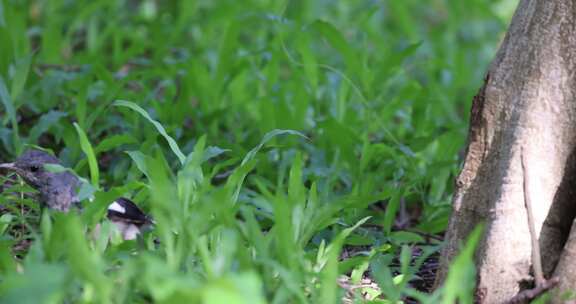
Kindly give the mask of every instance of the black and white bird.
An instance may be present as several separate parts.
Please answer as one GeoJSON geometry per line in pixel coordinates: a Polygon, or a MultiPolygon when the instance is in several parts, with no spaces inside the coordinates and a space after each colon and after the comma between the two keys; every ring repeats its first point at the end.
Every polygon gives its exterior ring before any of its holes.
{"type": "MultiPolygon", "coordinates": [[[[81,183],[79,179],[73,174],[69,172],[51,172],[45,169],[44,165],[51,164],[55,164],[60,165],[60,161],[55,157],[43,151],[32,149],[25,152],[12,163],[1,163],[0,167],[14,172],[20,176],[24,181],[39,192],[39,202],[45,207],[67,213],[70,208],[79,203],[77,191],[81,183]]],[[[131,240],[136,238],[140,234],[142,230],[153,225],[153,220],[146,214],[132,201],[121,196],[109,205],[107,211],[107,217],[118,229],[124,240],[131,240]]]]}
{"type": "Polygon", "coordinates": [[[119,230],[124,240],[134,240],[142,231],[142,230],[152,226],[154,222],[150,216],[146,214],[132,201],[121,196],[108,206],[107,213],[108,218],[119,230]]]}

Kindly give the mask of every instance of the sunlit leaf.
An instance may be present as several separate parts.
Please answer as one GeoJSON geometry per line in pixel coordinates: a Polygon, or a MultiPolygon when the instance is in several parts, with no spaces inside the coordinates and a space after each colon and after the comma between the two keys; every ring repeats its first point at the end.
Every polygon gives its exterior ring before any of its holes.
{"type": "Polygon", "coordinates": [[[99,186],[99,173],[98,163],[96,158],[96,154],[94,152],[91,144],[87,136],[80,126],[76,123],[74,123],[74,127],[75,127],[78,134],[81,149],[87,157],[90,171],[91,181],[93,187],[98,188],[99,186]]]}
{"type": "Polygon", "coordinates": [[[120,106],[127,107],[137,112],[151,123],[152,123],[159,133],[165,138],[173,152],[179,159],[181,164],[184,164],[186,157],[181,151],[177,143],[172,137],[168,135],[162,124],[157,121],[152,119],[146,111],[136,104],[132,102],[128,101],[120,100],[116,100],[114,103],[115,106],[120,106]]]}

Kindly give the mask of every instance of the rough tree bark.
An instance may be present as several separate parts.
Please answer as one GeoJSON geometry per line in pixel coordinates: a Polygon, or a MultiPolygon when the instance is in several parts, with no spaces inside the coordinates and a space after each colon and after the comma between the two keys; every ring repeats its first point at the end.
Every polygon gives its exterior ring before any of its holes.
{"type": "Polygon", "coordinates": [[[476,263],[478,274],[476,298],[480,303],[501,303],[510,299],[526,285],[526,280],[531,280],[531,242],[524,199],[523,184],[524,176],[521,164],[521,149],[527,160],[531,179],[529,188],[533,203],[535,228],[541,248],[544,275],[548,278],[554,275],[560,277],[560,290],[576,290],[576,223],[573,224],[576,212],[576,0],[521,0],[505,37],[486,75],[485,83],[473,101],[471,113],[468,146],[463,168],[457,179],[453,203],[453,214],[450,221],[437,279],[441,283],[446,275],[449,262],[457,253],[461,243],[478,222],[486,222],[486,230],[476,253],[476,263]]]}

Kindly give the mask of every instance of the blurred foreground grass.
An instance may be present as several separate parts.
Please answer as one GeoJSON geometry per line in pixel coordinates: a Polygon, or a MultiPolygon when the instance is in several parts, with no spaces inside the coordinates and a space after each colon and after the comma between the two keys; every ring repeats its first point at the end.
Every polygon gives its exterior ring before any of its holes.
{"type": "Polygon", "coordinates": [[[449,215],[450,196],[466,134],[469,106],[517,1],[404,0],[400,1],[273,1],[269,0],[224,1],[0,0],[0,161],[11,161],[30,144],[54,150],[66,165],[93,182],[96,198],[81,215],[49,213],[40,216],[29,187],[9,177],[0,177],[5,187],[0,199],[4,214],[0,218],[0,301],[8,303],[338,303],[345,295],[349,301],[378,303],[451,301],[458,297],[466,303],[474,278],[469,251],[457,261],[448,286],[429,296],[431,279],[418,270],[434,259],[449,215]],[[107,236],[111,225],[104,223],[102,236],[93,239],[88,232],[103,218],[106,205],[118,195],[128,195],[156,218],[157,226],[140,241],[124,242],[107,236]],[[375,284],[346,290],[339,286],[360,286],[365,279],[375,284]]]}

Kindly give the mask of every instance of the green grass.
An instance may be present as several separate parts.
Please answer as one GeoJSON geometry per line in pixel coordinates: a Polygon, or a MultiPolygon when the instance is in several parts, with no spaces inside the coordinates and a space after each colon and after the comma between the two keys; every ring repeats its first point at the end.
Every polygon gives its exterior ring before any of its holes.
{"type": "MultiPolygon", "coordinates": [[[[7,210],[0,218],[0,301],[8,303],[339,303],[346,292],[336,282],[345,274],[353,285],[369,276],[380,288],[369,290],[374,303],[394,303],[411,296],[429,304],[452,299],[469,300],[470,288],[455,291],[457,278],[471,276],[470,262],[476,235],[457,262],[449,285],[430,296],[416,291],[412,283],[429,255],[437,251],[441,243],[425,237],[446,230],[452,187],[466,138],[469,106],[510,17],[515,1],[404,0],[400,1],[283,1],[261,0],[233,1],[153,1],[149,0],[31,1],[0,0],[0,161],[11,161],[30,145],[54,150],[68,168],[90,181],[96,200],[85,203],[83,214],[40,213],[31,188],[19,181],[5,184],[0,202],[7,210]],[[105,220],[99,238],[89,232],[103,219],[107,204],[120,195],[128,196],[153,215],[157,225],[139,241],[121,242],[105,220]]],[[[359,288],[349,297],[358,303],[366,303],[359,288]]]]}

